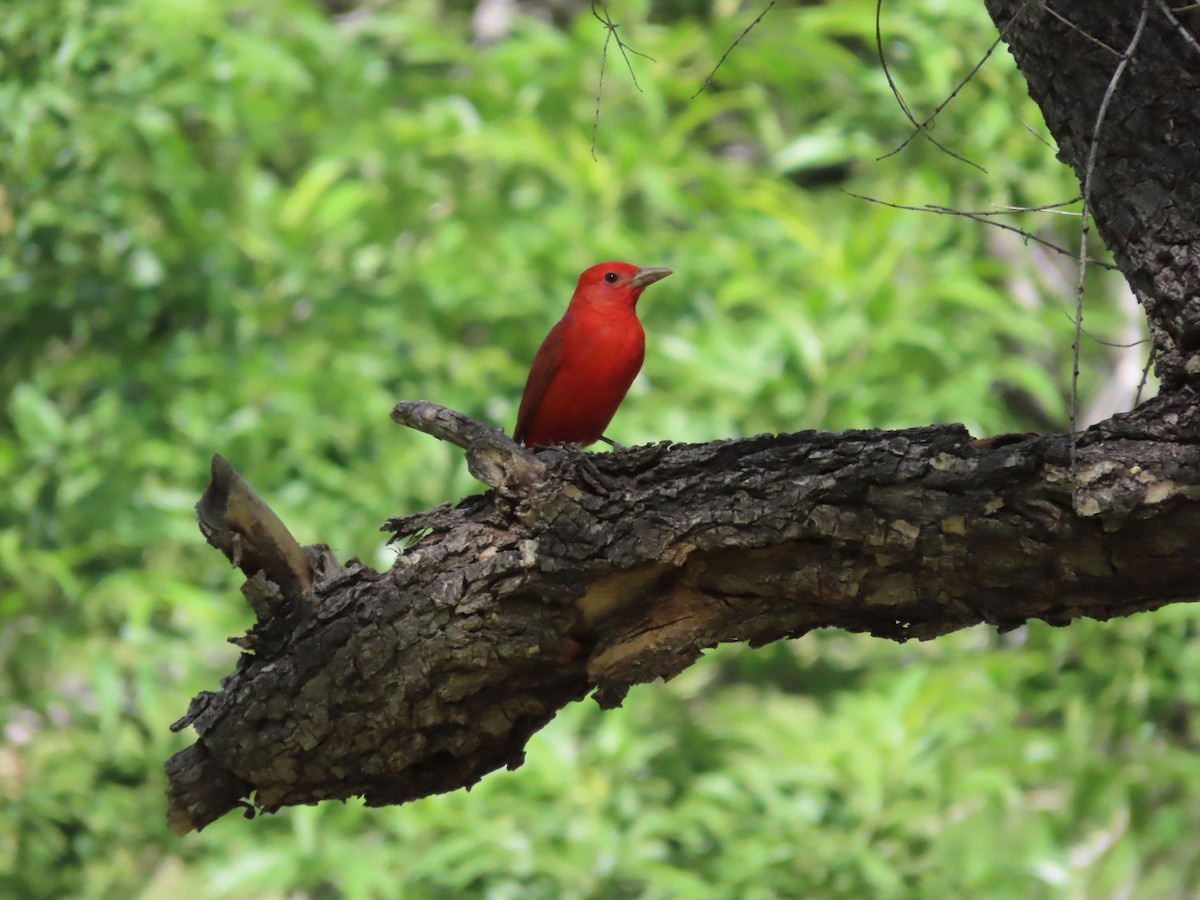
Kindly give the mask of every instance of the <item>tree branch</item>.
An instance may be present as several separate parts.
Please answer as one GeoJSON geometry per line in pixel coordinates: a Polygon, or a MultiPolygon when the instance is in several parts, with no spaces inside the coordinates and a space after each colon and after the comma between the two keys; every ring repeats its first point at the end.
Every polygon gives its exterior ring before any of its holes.
{"type": "MultiPolygon", "coordinates": [[[[260,614],[247,652],[217,694],[201,694],[175,729],[194,725],[200,740],[168,763],[170,819],[177,832],[202,827],[237,805],[253,789],[259,809],[361,795],[372,805],[395,803],[471,785],[498,766],[520,766],[526,740],[566,704],[592,692],[603,707],[616,706],[632,684],[674,676],[716,643],[745,640],[757,645],[833,626],[899,640],[930,638],[983,621],[1007,629],[1034,618],[1061,625],[1080,615],[1105,619],[1196,597],[1200,576],[1200,418],[1190,396],[1172,395],[1087,432],[1079,442],[1078,508],[1072,511],[1068,437],[1016,435],[975,441],[958,425],[889,432],[804,433],[693,445],[658,444],[594,456],[566,449],[543,452],[539,479],[498,478],[505,489],[386,523],[395,535],[425,534],[383,575],[361,566],[322,567],[305,616],[284,602],[282,621],[260,614]]],[[[400,404],[393,416],[430,432],[438,421],[493,448],[510,441],[460,415],[426,404],[400,404]]],[[[284,595],[303,589],[270,583],[284,595]]],[[[512,444],[509,460],[527,454],[512,444]]]]}

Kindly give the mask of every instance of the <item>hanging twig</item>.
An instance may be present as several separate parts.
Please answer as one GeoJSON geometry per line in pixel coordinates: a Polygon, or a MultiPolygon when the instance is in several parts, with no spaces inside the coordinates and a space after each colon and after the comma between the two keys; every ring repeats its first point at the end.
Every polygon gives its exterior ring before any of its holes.
{"type": "MultiPolygon", "coordinates": [[[[943,109],[949,105],[966,85],[970,82],[995,51],[1009,30],[1023,15],[1032,4],[1033,0],[1026,0],[1026,2],[1000,32],[998,36],[982,57],[968,73],[954,88],[948,97],[939,104],[910,134],[901,144],[887,154],[877,158],[877,161],[889,158],[897,154],[907,147],[916,136],[926,131],[943,109]]],[[[877,42],[879,39],[879,12],[882,0],[880,0],[877,10],[877,42]]]]}
{"type": "Polygon", "coordinates": [[[642,91],[628,54],[632,53],[653,62],[657,62],[654,58],[631,47],[623,41],[617,33],[618,24],[613,22],[607,8],[607,3],[603,3],[603,16],[600,16],[598,0],[592,0],[591,11],[594,18],[605,26],[607,32],[602,49],[602,55],[597,92],[591,144],[591,153],[593,160],[597,160],[596,145],[608,46],[611,40],[615,37],[618,47],[626,64],[635,88],[640,92],[642,91]]]}
{"type": "MultiPolygon", "coordinates": [[[[881,26],[881,13],[883,0],[877,0],[875,23],[876,46],[879,60],[889,86],[902,111],[916,130],[920,133],[936,147],[951,157],[971,166],[986,174],[986,170],[981,166],[944,146],[931,136],[921,123],[916,120],[890,73],[883,46],[881,26]]],[[[885,155],[876,159],[885,159],[885,155]]]]}
{"type": "Polygon", "coordinates": [[[767,6],[740,34],[723,54],[702,85],[689,99],[694,99],[707,88],[727,58],[743,39],[757,26],[776,4],[777,0],[771,0],[767,6]]]}

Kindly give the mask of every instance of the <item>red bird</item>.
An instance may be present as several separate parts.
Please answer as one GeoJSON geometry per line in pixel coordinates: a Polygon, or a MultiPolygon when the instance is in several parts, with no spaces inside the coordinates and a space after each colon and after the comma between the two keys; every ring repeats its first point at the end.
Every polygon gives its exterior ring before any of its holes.
{"type": "Polygon", "coordinates": [[[622,261],[597,264],[583,272],[563,318],[552,328],[535,355],[521,401],[513,440],[528,447],[561,443],[588,445],[600,439],[641,367],[644,356],[644,333],[636,314],[636,304],[645,287],[673,273],[669,268],[640,268],[622,261]]]}

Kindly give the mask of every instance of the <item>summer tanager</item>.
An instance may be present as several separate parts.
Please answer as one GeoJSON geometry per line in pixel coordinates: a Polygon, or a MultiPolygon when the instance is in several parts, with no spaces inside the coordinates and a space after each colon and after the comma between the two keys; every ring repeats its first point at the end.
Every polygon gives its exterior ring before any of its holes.
{"type": "Polygon", "coordinates": [[[641,268],[621,261],[597,264],[583,272],[563,318],[552,328],[535,355],[520,404],[513,440],[528,446],[570,443],[586,446],[600,439],[641,367],[644,356],[644,333],[636,314],[636,304],[645,287],[673,273],[669,268],[641,268]]]}

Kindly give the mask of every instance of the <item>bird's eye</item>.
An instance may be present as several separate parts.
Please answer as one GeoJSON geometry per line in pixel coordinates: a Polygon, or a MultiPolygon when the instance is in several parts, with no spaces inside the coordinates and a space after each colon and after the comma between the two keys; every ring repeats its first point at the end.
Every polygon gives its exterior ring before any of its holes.
{"type": "Polygon", "coordinates": [[[616,283],[618,279],[618,275],[614,272],[608,272],[603,276],[604,282],[611,284],[616,283]]]}

